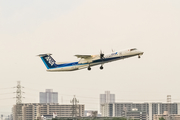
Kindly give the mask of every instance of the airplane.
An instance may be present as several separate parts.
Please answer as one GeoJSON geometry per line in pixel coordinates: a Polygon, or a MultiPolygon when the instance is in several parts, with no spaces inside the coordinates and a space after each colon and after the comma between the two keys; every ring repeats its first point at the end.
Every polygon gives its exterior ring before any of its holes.
{"type": "Polygon", "coordinates": [[[94,55],[74,55],[78,58],[80,58],[80,60],[76,62],[69,62],[59,63],[54,60],[51,56],[53,54],[47,53],[49,54],[40,54],[38,55],[42,60],[46,67],[48,72],[54,72],[69,71],[73,71],[82,69],[86,68],[90,71],[92,66],[100,65],[100,67],[101,71],[104,67],[102,66],[106,63],[115,61],[119,60],[124,59],[135,56],[138,56],[139,59],[144,52],[138,50],[138,49],[134,48],[130,49],[129,49],[118,52],[113,52],[109,54],[106,55],[100,51],[100,54],[94,55]]]}

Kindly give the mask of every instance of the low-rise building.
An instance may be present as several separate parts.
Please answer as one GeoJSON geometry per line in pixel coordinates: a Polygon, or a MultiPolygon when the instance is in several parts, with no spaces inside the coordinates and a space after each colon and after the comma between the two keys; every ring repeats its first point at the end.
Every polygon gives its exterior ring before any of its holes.
{"type": "MultiPolygon", "coordinates": [[[[21,105],[20,113],[18,115],[18,120],[20,119],[21,120],[34,120],[38,117],[43,115],[44,116],[54,115],[52,114],[55,113],[57,114],[57,117],[71,117],[72,115],[73,105],[69,104],[61,104],[61,105],[57,103],[49,103],[51,104],[43,103],[24,103],[19,105],[21,105]]],[[[78,104],[77,107],[78,108],[76,114],[77,112],[77,116],[83,117],[84,115],[84,107],[86,106],[78,104]]],[[[16,118],[17,108],[15,104],[13,107],[13,120],[16,120],[17,116],[16,118]]]]}
{"type": "Polygon", "coordinates": [[[85,110],[84,113],[84,117],[92,117],[94,115],[98,116],[98,111],[90,110],[85,110]]]}
{"type": "Polygon", "coordinates": [[[180,103],[104,103],[106,104],[101,104],[101,111],[102,117],[119,117],[123,116],[125,112],[131,112],[133,108],[135,108],[139,110],[137,111],[146,112],[147,116],[147,119],[149,120],[153,120],[153,116],[156,114],[163,114],[164,111],[168,111],[169,108],[169,113],[172,114],[176,114],[180,115],[180,103]]]}
{"type": "Polygon", "coordinates": [[[160,118],[164,118],[166,120],[180,120],[180,115],[174,114],[169,114],[169,116],[167,111],[163,111],[165,112],[162,114],[157,114],[153,116],[153,119],[155,120],[159,120],[160,118]]]}
{"type": "Polygon", "coordinates": [[[132,109],[132,111],[124,112],[124,113],[123,117],[134,120],[134,119],[137,120],[147,120],[148,118],[147,113],[144,111],[138,111],[138,109],[132,109]]]}

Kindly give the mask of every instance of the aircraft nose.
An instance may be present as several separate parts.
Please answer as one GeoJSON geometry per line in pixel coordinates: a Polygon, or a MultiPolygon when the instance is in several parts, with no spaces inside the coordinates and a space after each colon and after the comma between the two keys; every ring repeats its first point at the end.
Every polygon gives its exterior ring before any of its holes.
{"type": "Polygon", "coordinates": [[[140,51],[139,52],[142,56],[144,52],[140,51]]]}

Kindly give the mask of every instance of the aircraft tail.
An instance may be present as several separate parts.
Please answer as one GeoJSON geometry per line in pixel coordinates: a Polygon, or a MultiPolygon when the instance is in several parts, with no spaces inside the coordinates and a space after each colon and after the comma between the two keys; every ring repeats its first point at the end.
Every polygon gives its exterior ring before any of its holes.
{"type": "Polygon", "coordinates": [[[38,55],[42,60],[45,65],[47,69],[55,68],[57,66],[56,61],[50,56],[53,54],[48,54],[50,53],[46,54],[42,54],[38,55]]]}

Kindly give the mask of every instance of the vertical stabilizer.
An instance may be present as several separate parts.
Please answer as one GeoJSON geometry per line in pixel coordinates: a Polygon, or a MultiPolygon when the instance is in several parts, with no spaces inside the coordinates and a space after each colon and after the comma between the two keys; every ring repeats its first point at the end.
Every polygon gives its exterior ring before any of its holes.
{"type": "Polygon", "coordinates": [[[39,55],[38,55],[42,60],[47,68],[47,69],[56,68],[57,64],[56,66],[56,61],[50,56],[53,54],[41,54],[39,55]]]}

